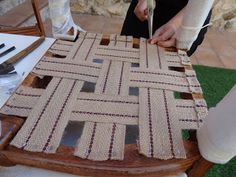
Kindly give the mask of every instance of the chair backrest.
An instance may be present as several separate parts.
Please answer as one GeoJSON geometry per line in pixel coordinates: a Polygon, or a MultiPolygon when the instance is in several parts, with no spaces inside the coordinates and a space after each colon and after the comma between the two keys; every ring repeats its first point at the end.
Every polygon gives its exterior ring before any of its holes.
{"type": "Polygon", "coordinates": [[[12,27],[8,28],[0,29],[0,33],[18,34],[30,35],[41,36],[45,36],[45,32],[43,24],[40,13],[39,8],[39,0],[31,0],[31,2],[33,9],[35,17],[37,22],[34,26],[20,27],[12,27]]]}

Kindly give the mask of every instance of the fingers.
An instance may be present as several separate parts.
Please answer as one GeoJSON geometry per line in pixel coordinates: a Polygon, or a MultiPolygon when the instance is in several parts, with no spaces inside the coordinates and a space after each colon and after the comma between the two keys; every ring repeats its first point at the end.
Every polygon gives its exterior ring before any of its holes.
{"type": "Polygon", "coordinates": [[[146,15],[148,15],[147,6],[147,2],[145,1],[141,1],[143,0],[139,1],[137,5],[134,10],[134,12],[137,17],[140,21],[144,21],[147,20],[148,16],[146,15]]]}
{"type": "Polygon", "coordinates": [[[160,28],[157,30],[156,31],[150,40],[150,43],[153,44],[157,43],[160,39],[160,36],[164,33],[164,29],[162,28],[160,28]]]}
{"type": "Polygon", "coordinates": [[[176,45],[176,39],[174,38],[170,38],[169,40],[163,41],[159,41],[158,44],[159,45],[163,47],[175,47],[176,45]]]}
{"type": "Polygon", "coordinates": [[[175,32],[172,28],[168,28],[163,34],[159,36],[159,40],[163,41],[167,40],[172,37],[175,33],[175,32]]]}
{"type": "Polygon", "coordinates": [[[165,41],[170,39],[175,35],[176,31],[176,30],[173,26],[169,24],[166,24],[162,26],[157,30],[156,31],[152,38],[150,42],[152,44],[159,43],[161,41],[165,41]]]}

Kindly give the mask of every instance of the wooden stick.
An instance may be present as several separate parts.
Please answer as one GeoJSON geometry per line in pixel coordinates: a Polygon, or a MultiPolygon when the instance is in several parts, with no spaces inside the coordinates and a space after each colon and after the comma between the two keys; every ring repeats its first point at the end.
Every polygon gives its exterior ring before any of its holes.
{"type": "Polygon", "coordinates": [[[14,56],[9,59],[5,62],[3,63],[8,64],[13,64],[17,62],[19,60],[26,56],[39,46],[45,39],[45,38],[46,37],[42,36],[29,46],[20,52],[18,53],[14,56]]]}

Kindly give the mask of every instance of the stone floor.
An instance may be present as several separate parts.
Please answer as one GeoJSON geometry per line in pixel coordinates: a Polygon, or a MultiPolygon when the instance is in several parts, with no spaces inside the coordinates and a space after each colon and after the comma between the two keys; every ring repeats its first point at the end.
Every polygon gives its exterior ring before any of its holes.
{"type": "MultiPolygon", "coordinates": [[[[203,65],[227,68],[236,69],[236,32],[223,32],[217,31],[213,29],[209,29],[203,42],[201,46],[199,46],[197,50],[191,58],[193,64],[203,65]]],[[[74,21],[86,30],[92,32],[102,33],[109,34],[116,33],[120,33],[123,21],[122,18],[113,17],[111,18],[99,16],[83,15],[74,13],[73,15],[74,21]]],[[[50,28],[52,27],[48,19],[45,25],[48,30],[47,31],[49,36],[51,35],[50,28]]]]}

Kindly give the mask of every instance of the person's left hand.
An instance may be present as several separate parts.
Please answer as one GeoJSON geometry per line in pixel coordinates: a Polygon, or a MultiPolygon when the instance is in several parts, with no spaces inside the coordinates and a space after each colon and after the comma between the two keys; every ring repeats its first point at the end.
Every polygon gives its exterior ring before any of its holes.
{"type": "Polygon", "coordinates": [[[162,26],[158,29],[155,32],[150,41],[151,44],[157,44],[163,47],[172,47],[176,45],[176,37],[175,39],[176,35],[177,29],[175,25],[171,23],[166,23],[166,24],[162,26]]]}

